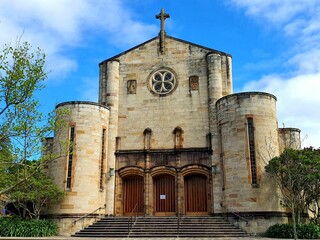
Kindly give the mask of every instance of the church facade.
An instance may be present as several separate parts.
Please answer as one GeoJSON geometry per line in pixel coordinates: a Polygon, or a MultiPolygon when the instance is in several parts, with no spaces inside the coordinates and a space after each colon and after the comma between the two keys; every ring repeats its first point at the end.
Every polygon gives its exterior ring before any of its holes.
{"type": "Polygon", "coordinates": [[[59,153],[62,142],[69,142],[69,152],[54,159],[48,166],[48,173],[67,194],[64,200],[59,204],[48,207],[47,214],[58,220],[63,231],[72,231],[72,221],[87,214],[92,217],[100,208],[100,213],[115,216],[128,216],[135,214],[142,216],[194,216],[225,215],[232,221],[234,216],[241,216],[252,222],[246,230],[254,232],[262,231],[271,223],[287,220],[287,210],[281,206],[279,192],[271,178],[266,173],[264,169],[271,157],[279,155],[285,146],[294,143],[297,148],[300,141],[300,130],[295,128],[278,128],[275,95],[263,92],[252,92],[232,93],[232,55],[167,35],[164,30],[164,20],[169,16],[162,11],[157,17],[161,20],[161,30],[159,35],[135,47],[99,63],[100,78],[98,102],[75,101],[58,104],[55,109],[69,113],[61,116],[66,123],[55,135],[51,141],[53,153],[59,153]]]}

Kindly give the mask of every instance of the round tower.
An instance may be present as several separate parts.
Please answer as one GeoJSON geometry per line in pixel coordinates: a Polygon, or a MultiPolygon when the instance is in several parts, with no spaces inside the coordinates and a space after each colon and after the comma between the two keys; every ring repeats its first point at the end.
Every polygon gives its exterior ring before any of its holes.
{"type": "MultiPolygon", "coordinates": [[[[102,78],[101,82],[103,83],[99,91],[102,92],[102,97],[99,101],[110,109],[109,118],[108,141],[107,150],[108,148],[107,157],[108,161],[107,166],[110,172],[114,172],[116,168],[116,163],[115,165],[116,158],[115,154],[116,148],[116,139],[118,136],[118,118],[119,106],[120,74],[120,62],[117,60],[110,61],[104,62],[100,65],[100,78],[102,78]]],[[[107,193],[106,196],[106,207],[105,214],[114,214],[114,204],[115,182],[115,177],[113,173],[113,176],[107,179],[106,184],[107,193]]]]}
{"type": "Polygon", "coordinates": [[[280,152],[284,152],[283,151],[285,148],[300,149],[301,147],[300,129],[296,128],[279,128],[278,132],[279,134],[279,142],[280,152]]]}
{"type": "MultiPolygon", "coordinates": [[[[212,148],[212,152],[211,161],[212,169],[219,171],[221,170],[221,160],[222,156],[220,153],[221,149],[220,136],[217,127],[217,113],[216,104],[217,100],[226,95],[232,93],[232,67],[231,56],[220,52],[211,52],[207,54],[207,61],[208,93],[209,117],[210,139],[210,144],[212,148]]],[[[213,207],[212,212],[221,213],[222,211],[220,204],[223,201],[222,196],[222,189],[221,187],[223,179],[223,175],[215,176],[214,174],[212,185],[213,199],[212,197],[213,207]]]]}
{"type": "Polygon", "coordinates": [[[68,221],[67,218],[74,220],[79,217],[92,212],[98,208],[104,208],[105,204],[107,172],[107,155],[109,111],[108,107],[92,102],[75,101],[73,102],[65,102],[57,105],[56,108],[59,123],[61,120],[61,126],[55,134],[53,142],[53,151],[55,155],[49,164],[48,169],[48,175],[53,178],[57,185],[66,192],[66,196],[60,204],[49,206],[48,210],[48,214],[54,214],[54,216],[64,215],[64,221],[68,221]]]}
{"type": "Polygon", "coordinates": [[[218,126],[221,138],[221,155],[223,155],[223,166],[224,178],[223,182],[224,198],[221,204],[225,209],[226,212],[235,212],[239,213],[258,212],[261,214],[278,211],[283,211],[274,184],[265,172],[264,168],[268,163],[269,160],[279,154],[279,149],[277,129],[276,108],[276,97],[270,94],[261,92],[246,92],[226,96],[218,100],[216,104],[217,110],[218,126]]]}

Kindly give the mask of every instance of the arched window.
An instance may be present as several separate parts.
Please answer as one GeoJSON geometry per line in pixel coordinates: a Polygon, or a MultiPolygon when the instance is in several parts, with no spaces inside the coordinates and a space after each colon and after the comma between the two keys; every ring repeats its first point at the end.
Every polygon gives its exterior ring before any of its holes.
{"type": "Polygon", "coordinates": [[[151,140],[152,130],[150,128],[146,128],[144,131],[144,149],[150,149],[151,147],[151,140]]]}
{"type": "Polygon", "coordinates": [[[173,132],[175,137],[174,138],[174,144],[175,148],[183,148],[184,135],[183,137],[184,132],[181,127],[176,127],[173,132]]]}

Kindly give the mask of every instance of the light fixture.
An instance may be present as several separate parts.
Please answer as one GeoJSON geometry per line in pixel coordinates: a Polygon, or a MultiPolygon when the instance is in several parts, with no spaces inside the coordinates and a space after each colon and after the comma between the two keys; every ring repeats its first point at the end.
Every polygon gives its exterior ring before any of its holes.
{"type": "Polygon", "coordinates": [[[212,165],[211,168],[211,173],[215,175],[218,173],[217,166],[216,165],[212,165]]]}
{"type": "Polygon", "coordinates": [[[109,168],[109,177],[111,177],[115,175],[115,169],[113,168],[109,168]]]}

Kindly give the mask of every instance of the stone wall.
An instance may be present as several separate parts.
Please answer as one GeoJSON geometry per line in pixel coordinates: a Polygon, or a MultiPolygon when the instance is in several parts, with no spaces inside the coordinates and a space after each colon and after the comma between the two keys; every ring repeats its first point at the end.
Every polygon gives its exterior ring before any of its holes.
{"type": "Polygon", "coordinates": [[[282,217],[281,214],[276,214],[273,216],[269,216],[265,214],[263,215],[265,216],[247,216],[243,218],[240,218],[236,216],[229,216],[227,217],[228,221],[233,223],[236,226],[244,230],[248,233],[254,236],[264,235],[267,229],[271,226],[277,223],[281,224],[288,223],[288,215],[287,217],[285,213],[282,217]]]}
{"type": "Polygon", "coordinates": [[[218,119],[219,130],[221,135],[221,151],[222,161],[221,172],[223,178],[224,200],[221,202],[226,212],[285,211],[280,205],[279,192],[270,178],[269,178],[264,169],[270,159],[279,154],[279,149],[277,133],[276,104],[276,98],[270,94],[258,92],[249,92],[230,95],[220,99],[217,103],[218,119]],[[247,118],[253,119],[254,146],[255,164],[251,163],[249,144],[247,118]],[[253,181],[252,168],[255,168],[256,183],[253,181]]]}
{"type": "MultiPolygon", "coordinates": [[[[109,144],[109,154],[113,151],[120,154],[116,161],[116,170],[134,166],[147,171],[158,166],[173,166],[178,172],[181,167],[193,164],[206,166],[209,170],[213,162],[218,162],[220,155],[218,151],[220,147],[218,141],[214,141],[214,145],[211,144],[212,139],[217,140],[215,102],[221,97],[232,93],[232,59],[230,55],[194,44],[170,37],[166,37],[165,50],[163,54],[159,50],[159,38],[155,38],[130,50],[101,63],[100,68],[99,102],[111,108],[111,115],[118,113],[117,142],[115,148],[109,144]],[[163,95],[155,94],[150,83],[150,79],[156,71],[163,69],[168,70],[175,76],[176,82],[173,90],[168,94],[163,95]],[[142,151],[146,149],[150,150],[189,149],[189,153],[178,157],[175,152],[171,154],[153,154],[146,156],[142,151]],[[214,148],[214,155],[209,155],[205,158],[194,156],[192,148],[197,153],[198,149],[210,149],[214,148]],[[118,83],[119,91],[109,91],[118,83]],[[119,68],[111,67],[118,64],[119,68]]],[[[115,215],[122,215],[122,179],[118,179],[115,184],[117,191],[115,195],[115,215]]],[[[215,184],[216,188],[215,205],[219,206],[221,195],[221,182],[216,179],[215,184]]],[[[146,197],[147,212],[152,214],[152,194],[146,197]]],[[[152,178],[148,175],[142,174],[145,180],[146,188],[151,190],[152,178]]],[[[177,175],[177,188],[183,188],[183,178],[177,175]]],[[[183,195],[181,195],[178,203],[183,203],[183,195]]],[[[110,121],[110,128],[117,126],[110,121]]],[[[209,191],[211,203],[211,186],[209,191]]],[[[209,211],[213,212],[211,205],[209,211]]],[[[110,138],[109,143],[114,140],[110,138]]],[[[113,158],[110,154],[109,158],[113,158]]]]}
{"type": "MultiPolygon", "coordinates": [[[[120,149],[144,149],[144,130],[149,127],[152,131],[151,142],[151,149],[170,149],[174,148],[174,133],[175,128],[179,127],[184,131],[183,148],[196,147],[206,147],[207,143],[206,136],[209,132],[208,99],[208,91],[207,60],[206,55],[211,51],[199,46],[177,40],[167,36],[166,43],[165,53],[161,54],[158,50],[159,39],[157,38],[109,61],[118,60],[120,65],[119,106],[119,115],[118,136],[121,140],[120,149]],[[173,92],[165,96],[161,96],[154,94],[150,91],[149,79],[152,72],[162,68],[169,68],[175,73],[177,80],[177,87],[173,92]],[[190,86],[190,77],[194,76],[198,78],[198,84],[190,86]],[[135,87],[133,92],[128,87],[128,81],[135,81],[135,87]]],[[[217,99],[225,94],[230,94],[232,86],[231,65],[231,57],[219,52],[218,54],[223,56],[216,65],[220,67],[220,77],[215,80],[221,84],[220,92],[216,98],[217,99]]],[[[100,80],[100,88],[106,88],[111,80],[110,79],[100,80]]],[[[100,103],[105,102],[104,94],[105,90],[100,89],[100,103]]],[[[104,72],[100,74],[102,78],[108,74],[104,72]]],[[[105,62],[99,65],[104,66],[105,62]]]]}
{"type": "Polygon", "coordinates": [[[56,106],[60,118],[63,122],[63,126],[55,133],[53,148],[56,155],[54,160],[49,163],[48,173],[54,180],[58,186],[66,192],[66,196],[60,204],[48,206],[47,214],[57,216],[62,215],[67,218],[71,216],[78,217],[92,212],[96,209],[105,206],[107,174],[107,168],[106,147],[104,147],[104,152],[102,155],[102,133],[105,128],[105,146],[107,146],[107,135],[109,116],[109,109],[96,103],[86,102],[65,102],[56,106]],[[75,128],[72,156],[71,180],[71,185],[68,189],[66,182],[68,173],[69,158],[70,152],[68,152],[70,145],[69,139],[71,126],[75,128]],[[103,165],[101,162],[103,157],[103,165]]]}
{"type": "Polygon", "coordinates": [[[99,94],[99,103],[85,102],[70,102],[59,104],[56,109],[68,113],[59,117],[67,123],[55,135],[52,146],[53,152],[60,155],[48,166],[48,173],[67,194],[62,203],[49,207],[47,213],[57,221],[63,232],[70,233],[91,222],[95,218],[89,218],[74,224],[74,220],[103,206],[105,214],[119,216],[124,215],[125,187],[131,177],[137,177],[137,182],[142,180],[143,202],[140,214],[154,215],[155,211],[155,183],[159,177],[167,176],[174,178],[175,204],[175,211],[169,214],[187,214],[185,187],[191,177],[197,176],[201,179],[205,179],[207,210],[199,214],[226,214],[232,221],[231,212],[251,215],[250,226],[239,224],[250,232],[261,232],[271,223],[278,220],[285,221],[284,210],[280,205],[280,193],[263,169],[270,159],[280,153],[285,145],[300,142],[300,130],[290,128],[278,129],[276,113],[276,98],[269,93],[255,92],[232,94],[232,57],[228,54],[171,37],[166,36],[164,52],[159,50],[159,37],[154,38],[112,58],[100,63],[99,94]],[[70,156],[69,148],[70,126],[75,129],[75,142],[72,154],[72,169],[68,168],[70,156]],[[252,119],[253,141],[249,144],[248,119],[252,119]],[[68,169],[71,174],[71,186],[66,188],[68,169]],[[104,128],[105,146],[102,152],[102,134],[104,128]],[[108,174],[111,169],[115,170],[115,177],[108,174]],[[169,88],[167,92],[160,92],[161,88],[169,88]],[[153,84],[161,79],[162,85],[153,84]]]}
{"type": "Polygon", "coordinates": [[[278,130],[279,136],[279,140],[280,152],[284,152],[282,151],[286,148],[300,149],[301,147],[300,129],[294,128],[279,128],[278,130]]]}

